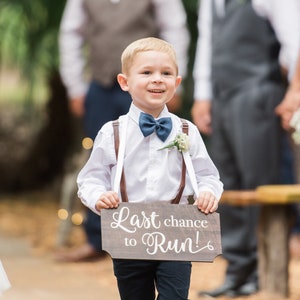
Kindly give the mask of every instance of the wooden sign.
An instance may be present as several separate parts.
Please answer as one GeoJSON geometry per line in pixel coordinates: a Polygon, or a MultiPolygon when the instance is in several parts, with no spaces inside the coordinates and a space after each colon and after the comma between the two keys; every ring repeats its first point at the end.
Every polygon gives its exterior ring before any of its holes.
{"type": "Polygon", "coordinates": [[[138,203],[121,203],[117,209],[104,209],[101,213],[102,248],[110,254],[112,258],[158,260],[195,261],[212,262],[214,258],[222,253],[221,244],[219,213],[215,213],[206,215],[200,212],[196,206],[192,205],[180,205],[161,203],[150,203],[152,204],[138,203]]]}

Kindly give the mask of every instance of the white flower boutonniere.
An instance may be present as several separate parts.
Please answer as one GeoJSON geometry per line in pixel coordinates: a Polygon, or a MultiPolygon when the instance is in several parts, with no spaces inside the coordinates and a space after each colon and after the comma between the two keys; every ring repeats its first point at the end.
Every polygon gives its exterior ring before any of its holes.
{"type": "Polygon", "coordinates": [[[162,148],[161,148],[157,150],[162,150],[168,148],[176,147],[180,153],[189,151],[190,145],[189,136],[186,134],[182,132],[181,132],[179,133],[178,133],[173,141],[169,144],[162,148]]]}
{"type": "Polygon", "coordinates": [[[296,144],[300,144],[300,109],[296,110],[298,111],[295,111],[290,121],[290,125],[293,129],[294,127],[294,132],[292,133],[292,137],[294,141],[296,144]]]}

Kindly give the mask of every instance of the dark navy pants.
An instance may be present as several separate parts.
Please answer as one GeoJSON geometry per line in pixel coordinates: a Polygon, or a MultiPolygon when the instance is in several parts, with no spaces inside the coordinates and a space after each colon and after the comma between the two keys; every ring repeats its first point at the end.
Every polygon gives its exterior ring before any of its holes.
{"type": "MultiPolygon", "coordinates": [[[[84,127],[85,135],[93,139],[94,140],[100,128],[107,122],[118,118],[119,116],[127,113],[131,103],[131,96],[126,92],[122,91],[117,82],[111,87],[104,87],[93,80],[90,85],[86,98],[85,105],[84,127]]],[[[87,213],[84,224],[84,228],[87,236],[87,242],[96,249],[102,251],[101,238],[100,217],[90,210],[87,210],[87,213]]]]}
{"type": "Polygon", "coordinates": [[[156,296],[155,292],[157,289],[157,300],[187,300],[190,285],[191,267],[191,262],[173,261],[162,261],[140,260],[127,260],[113,259],[114,273],[117,279],[118,287],[121,300],[154,300],[156,296]]]}

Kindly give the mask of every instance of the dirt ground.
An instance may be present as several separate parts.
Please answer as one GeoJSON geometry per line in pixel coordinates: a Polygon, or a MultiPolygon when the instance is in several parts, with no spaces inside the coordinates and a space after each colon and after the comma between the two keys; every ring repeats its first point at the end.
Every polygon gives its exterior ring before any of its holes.
{"type": "MultiPolygon", "coordinates": [[[[51,193],[39,192],[15,196],[0,196],[0,257],[13,287],[4,293],[3,300],[25,300],[29,299],[46,300],[78,299],[97,300],[118,300],[116,283],[112,270],[110,257],[100,261],[81,263],[58,263],[53,260],[53,254],[56,249],[58,230],[61,223],[57,215],[59,207],[59,202],[51,193]]],[[[220,256],[212,263],[193,263],[190,296],[191,300],[202,299],[196,295],[199,290],[210,289],[219,286],[222,282],[226,265],[225,261],[220,256]]],[[[285,300],[300,300],[300,288],[299,284],[300,274],[300,261],[293,259],[290,263],[290,297],[285,300]]],[[[68,247],[76,247],[84,241],[84,237],[81,227],[73,225],[68,241],[68,247]]],[[[269,300],[282,299],[261,292],[255,295],[245,298],[234,298],[238,300],[244,299],[253,300],[269,300]]],[[[221,297],[217,299],[223,300],[228,298],[221,297]]]]}

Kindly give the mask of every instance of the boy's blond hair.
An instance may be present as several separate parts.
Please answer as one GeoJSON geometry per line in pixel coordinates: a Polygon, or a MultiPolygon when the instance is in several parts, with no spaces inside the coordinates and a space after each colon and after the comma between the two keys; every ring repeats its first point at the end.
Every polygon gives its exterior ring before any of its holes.
{"type": "Polygon", "coordinates": [[[149,38],[145,38],[137,40],[128,45],[123,52],[121,57],[122,71],[125,74],[129,74],[130,67],[132,66],[135,57],[138,53],[148,51],[157,51],[162,52],[168,54],[174,63],[176,70],[176,75],[178,75],[178,67],[176,53],[172,45],[161,39],[152,37],[147,37],[149,38]]]}

